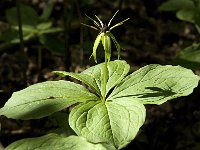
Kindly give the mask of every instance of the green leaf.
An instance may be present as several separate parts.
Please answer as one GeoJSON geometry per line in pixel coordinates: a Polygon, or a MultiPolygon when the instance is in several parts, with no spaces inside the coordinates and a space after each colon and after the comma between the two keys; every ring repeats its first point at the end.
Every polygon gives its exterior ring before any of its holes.
{"type": "Polygon", "coordinates": [[[41,30],[40,29],[40,34],[46,34],[59,32],[63,31],[63,29],[58,27],[52,27],[52,28],[41,30]]]}
{"type": "Polygon", "coordinates": [[[199,16],[196,20],[196,17],[199,13],[198,7],[196,6],[192,0],[170,0],[162,4],[159,8],[160,10],[165,11],[174,11],[178,12],[176,14],[177,18],[181,19],[179,20],[187,21],[192,23],[196,23],[199,24],[196,22],[199,22],[199,16]]]}
{"type": "MultiPolygon", "coordinates": [[[[108,79],[106,87],[106,94],[116,85],[121,81],[128,72],[130,67],[125,61],[117,60],[116,61],[112,61],[108,62],[108,67],[107,65],[108,71],[108,79]]],[[[102,63],[95,66],[89,68],[82,72],[81,74],[86,74],[92,76],[94,78],[97,85],[101,92],[101,95],[103,95],[104,88],[103,83],[103,71],[104,63],[102,63]]]]}
{"type": "Polygon", "coordinates": [[[94,78],[92,78],[94,77],[88,74],[80,73],[76,73],[61,71],[55,71],[53,72],[60,76],[65,77],[65,76],[69,76],[81,81],[87,85],[91,88],[99,95],[101,95],[100,90],[96,83],[94,78]]]}
{"type": "Polygon", "coordinates": [[[0,115],[4,115],[9,118],[18,119],[35,119],[47,116],[53,113],[61,110],[73,104],[75,104],[81,102],[85,102],[91,100],[97,100],[97,97],[93,94],[89,92],[83,86],[67,81],[59,80],[61,81],[49,81],[33,85],[22,90],[14,93],[10,99],[6,103],[4,107],[0,109],[0,115]]]}
{"type": "Polygon", "coordinates": [[[164,66],[158,65],[147,65],[128,76],[119,84],[116,87],[108,98],[109,100],[113,100],[117,98],[130,97],[131,97],[135,100],[139,100],[140,101],[144,103],[142,104],[161,104],[167,101],[168,100],[176,98],[181,96],[185,96],[189,95],[198,84],[200,77],[194,74],[191,70],[178,66],[174,66],[168,65],[164,66]]]}
{"type": "Polygon", "coordinates": [[[49,0],[47,4],[46,4],[44,8],[41,17],[40,15],[40,20],[43,21],[48,21],[48,18],[49,20],[51,13],[52,15],[52,11],[55,3],[53,0],[49,0]]]}
{"type": "MultiPolygon", "coordinates": [[[[65,76],[69,76],[81,81],[87,85],[91,88],[96,91],[97,94],[101,96],[103,93],[103,71],[104,63],[102,63],[91,67],[80,73],[73,73],[62,71],[55,71],[53,72],[63,77],[65,76]]],[[[121,81],[128,72],[130,67],[125,61],[115,60],[117,61],[110,61],[108,64],[108,72],[109,76],[106,89],[107,89],[107,93],[116,85],[121,81]]]]}
{"type": "Polygon", "coordinates": [[[54,54],[58,54],[59,55],[64,54],[64,43],[63,43],[58,39],[52,35],[48,35],[42,34],[39,36],[39,40],[42,45],[43,43],[43,46],[49,50],[54,54]]]}
{"type": "Polygon", "coordinates": [[[107,150],[100,144],[93,144],[87,141],[82,137],[74,136],[65,137],[55,134],[49,134],[47,135],[35,138],[29,138],[20,140],[13,143],[8,146],[5,150],[52,150],[50,149],[59,150],[107,150]]]}
{"type": "Polygon", "coordinates": [[[61,135],[67,137],[72,135],[76,135],[74,131],[73,131],[69,125],[68,121],[69,115],[69,113],[68,112],[60,111],[61,112],[57,112],[49,116],[48,117],[48,126],[50,123],[50,126],[59,127],[55,129],[54,128],[47,132],[49,133],[53,133],[61,135]]]}
{"type": "Polygon", "coordinates": [[[176,64],[178,64],[184,67],[190,68],[193,69],[200,69],[200,44],[193,44],[193,45],[186,48],[180,51],[179,55],[177,57],[173,63],[176,64]]]}
{"type": "MultiPolygon", "coordinates": [[[[26,25],[24,25],[22,26],[23,34],[27,35],[25,34],[36,34],[38,32],[34,26],[26,25]]],[[[14,25],[12,26],[11,27],[11,28],[17,31],[19,31],[19,26],[15,25],[14,25]]]]}
{"type": "Polygon", "coordinates": [[[190,9],[195,7],[193,1],[191,0],[169,0],[165,2],[160,5],[159,10],[166,11],[178,11],[182,9],[190,9]]]}
{"type": "Polygon", "coordinates": [[[180,58],[187,60],[187,61],[196,62],[200,63],[200,43],[196,44],[194,44],[190,46],[185,48],[186,49],[181,50],[178,56],[180,58]]]}
{"type": "Polygon", "coordinates": [[[37,29],[41,30],[50,29],[48,28],[52,27],[52,22],[44,22],[42,23],[41,23],[37,25],[37,29]]]}
{"type": "Polygon", "coordinates": [[[144,105],[140,102],[131,100],[131,98],[121,98],[114,101],[106,101],[105,103],[98,101],[92,101],[80,104],[72,109],[69,118],[69,123],[71,127],[76,133],[77,135],[85,137],[89,141],[93,143],[105,142],[112,145],[117,149],[120,149],[124,147],[134,139],[138,132],[140,127],[143,125],[145,118],[145,109],[144,105]]]}
{"type": "Polygon", "coordinates": [[[3,32],[2,33],[0,37],[0,41],[2,41],[12,43],[18,43],[14,41],[18,40],[19,42],[18,38],[19,40],[18,35],[19,35],[17,31],[12,29],[9,29],[3,32]]]}
{"type": "Polygon", "coordinates": [[[181,20],[190,22],[191,23],[195,23],[195,19],[196,13],[197,13],[199,12],[195,10],[195,8],[191,9],[183,9],[177,12],[176,14],[177,18],[181,20]]]}
{"type": "MultiPolygon", "coordinates": [[[[21,4],[20,7],[21,12],[21,16],[22,24],[25,25],[36,26],[39,20],[39,17],[34,9],[29,6],[21,4]]],[[[16,7],[12,7],[14,8],[11,8],[7,10],[6,11],[6,18],[8,22],[12,25],[18,25],[17,12],[17,11],[16,7]]]]}
{"type": "MultiPolygon", "coordinates": [[[[2,41],[10,43],[20,43],[19,35],[17,29],[13,26],[14,27],[9,29],[5,31],[4,31],[0,37],[0,41],[2,41]]],[[[23,27],[23,32],[24,30],[23,35],[24,41],[26,41],[34,37],[34,33],[28,31],[26,27],[23,27]]]]}
{"type": "Polygon", "coordinates": [[[92,54],[96,63],[97,63],[96,54],[97,49],[99,44],[101,40],[101,36],[102,37],[104,33],[100,33],[97,37],[94,43],[93,49],[93,53],[92,54]]]}

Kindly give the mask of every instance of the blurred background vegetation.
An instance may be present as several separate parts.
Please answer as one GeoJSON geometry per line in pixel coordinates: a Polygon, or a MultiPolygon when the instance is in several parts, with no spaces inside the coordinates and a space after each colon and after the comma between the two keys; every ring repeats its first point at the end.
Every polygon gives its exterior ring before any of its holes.
{"type": "MultiPolygon", "coordinates": [[[[193,70],[196,74],[200,74],[200,0],[114,0],[110,1],[106,0],[0,0],[0,106],[2,107],[9,98],[13,92],[19,90],[36,83],[48,80],[56,80],[60,78],[50,73],[55,70],[63,70],[79,72],[90,66],[95,64],[93,60],[89,60],[92,50],[93,43],[98,33],[93,30],[80,25],[80,21],[91,25],[92,23],[85,15],[92,17],[97,14],[105,23],[117,10],[120,10],[118,14],[113,21],[113,25],[128,17],[132,18],[122,26],[113,30],[113,33],[121,45],[124,49],[121,53],[121,59],[125,59],[131,66],[131,72],[147,64],[167,64],[180,65],[193,70]]],[[[171,101],[159,106],[147,106],[147,119],[136,139],[124,149],[151,150],[200,150],[200,104],[199,99],[200,95],[199,86],[190,96],[181,98],[177,101],[171,101]]],[[[59,120],[55,119],[55,115],[44,119],[27,121],[17,120],[13,120],[1,117],[1,121],[0,141],[4,147],[16,140],[29,137],[39,136],[59,126],[59,120]]],[[[103,58],[103,53],[98,49],[99,63],[103,58]]],[[[114,49],[112,59],[117,59],[117,53],[114,49]]]]}

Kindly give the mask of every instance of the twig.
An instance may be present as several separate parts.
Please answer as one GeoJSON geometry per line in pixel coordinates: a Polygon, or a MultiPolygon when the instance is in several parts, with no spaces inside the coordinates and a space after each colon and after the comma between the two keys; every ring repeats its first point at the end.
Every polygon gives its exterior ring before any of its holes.
{"type": "Polygon", "coordinates": [[[24,51],[24,44],[23,35],[22,26],[21,13],[20,6],[21,0],[16,0],[17,14],[18,21],[19,33],[20,43],[21,59],[21,65],[22,63],[21,67],[22,65],[23,75],[24,82],[25,84],[27,80],[26,79],[26,55],[24,51]]]}
{"type": "Polygon", "coordinates": [[[67,17],[67,7],[68,3],[67,5],[66,0],[64,0],[63,3],[64,8],[62,9],[64,9],[63,12],[63,18],[64,26],[64,30],[65,44],[64,42],[65,50],[64,55],[65,69],[66,71],[70,71],[71,61],[71,53],[69,44],[69,40],[70,24],[70,19],[71,18],[67,17]]]}
{"type": "MultiPolygon", "coordinates": [[[[80,26],[80,61],[81,65],[80,63],[81,67],[83,64],[83,28],[84,27],[80,26]]],[[[79,0],[75,0],[77,11],[79,18],[80,22],[82,22],[81,12],[80,9],[79,0]]]]}

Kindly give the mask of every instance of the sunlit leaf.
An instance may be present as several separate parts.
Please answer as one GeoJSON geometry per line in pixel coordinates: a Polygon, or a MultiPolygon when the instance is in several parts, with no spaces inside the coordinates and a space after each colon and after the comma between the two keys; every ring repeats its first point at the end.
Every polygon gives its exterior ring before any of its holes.
{"type": "MultiPolygon", "coordinates": [[[[108,62],[107,66],[108,70],[108,79],[106,87],[106,94],[115,86],[121,81],[128,72],[130,67],[125,61],[117,60],[113,61],[108,62]]],[[[104,88],[103,83],[103,71],[104,63],[102,63],[95,66],[89,68],[82,72],[82,74],[86,74],[90,75],[94,78],[96,83],[100,90],[102,95],[103,95],[104,88]]]]}
{"type": "Polygon", "coordinates": [[[182,96],[186,96],[192,93],[194,88],[197,87],[200,77],[194,74],[191,70],[178,66],[174,66],[168,65],[164,66],[158,65],[147,65],[128,76],[119,84],[116,87],[108,98],[109,100],[113,100],[117,98],[130,97],[134,99],[134,100],[138,100],[142,102],[144,104],[161,104],[167,101],[168,100],[176,98],[182,96]]]}
{"type": "Polygon", "coordinates": [[[13,143],[8,146],[5,150],[48,150],[52,149],[57,150],[107,150],[100,144],[94,144],[87,141],[83,137],[73,136],[65,137],[55,134],[49,134],[47,135],[35,138],[29,138],[20,140],[13,143]]]}
{"type": "Polygon", "coordinates": [[[49,81],[36,84],[35,84],[17,92],[14,92],[12,96],[6,103],[3,108],[0,109],[0,115],[4,115],[9,118],[18,119],[35,119],[47,116],[70,106],[77,103],[92,100],[96,100],[98,99],[95,95],[91,93],[86,89],[82,86],[78,84],[76,84],[72,82],[60,80],[61,81],[49,81]]]}
{"type": "Polygon", "coordinates": [[[61,71],[55,71],[53,72],[60,76],[65,77],[65,76],[69,76],[81,81],[87,85],[94,90],[97,94],[101,95],[100,89],[99,88],[94,78],[94,77],[89,74],[80,73],[76,73],[61,71]]]}
{"type": "MultiPolygon", "coordinates": [[[[91,88],[99,94],[97,95],[103,95],[103,71],[104,63],[103,63],[96,65],[87,69],[80,73],[73,73],[62,71],[55,71],[54,73],[64,77],[64,76],[68,76],[72,77],[81,81],[87,85],[91,88]]],[[[128,72],[130,67],[125,61],[117,60],[115,61],[111,61],[109,62],[107,67],[108,69],[108,81],[106,87],[106,93],[107,93],[116,85],[121,81],[128,72]]]]}
{"type": "Polygon", "coordinates": [[[71,127],[79,136],[84,136],[89,142],[96,143],[105,142],[113,145],[116,149],[120,149],[126,146],[130,141],[134,139],[138,132],[140,127],[143,125],[145,118],[145,109],[142,103],[138,101],[134,101],[129,98],[124,98],[120,99],[116,99],[115,101],[106,101],[105,103],[101,102],[94,102],[94,101],[83,103],[75,107],[71,112],[69,118],[69,123],[71,127]]]}

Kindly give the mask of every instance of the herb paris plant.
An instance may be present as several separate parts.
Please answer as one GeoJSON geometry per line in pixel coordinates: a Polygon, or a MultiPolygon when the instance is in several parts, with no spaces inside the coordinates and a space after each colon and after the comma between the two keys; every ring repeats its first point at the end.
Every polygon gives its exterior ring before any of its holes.
{"type": "Polygon", "coordinates": [[[146,113],[145,104],[157,104],[159,105],[167,101],[182,96],[188,96],[198,84],[200,77],[194,74],[192,71],[179,66],[172,66],[170,65],[164,66],[156,64],[150,65],[143,67],[129,75],[128,74],[130,67],[124,60],[115,60],[102,63],[89,68],[80,73],[76,73],[60,71],[53,72],[61,76],[70,76],[81,81],[87,85],[91,91],[81,85],[68,81],[61,80],[59,81],[48,81],[36,84],[14,93],[12,96],[0,111],[0,115],[3,115],[9,118],[26,120],[29,119],[36,119],[48,116],[63,109],[72,105],[76,105],[69,114],[69,124],[70,126],[78,136],[72,135],[66,136],[53,133],[41,137],[35,138],[24,139],[13,143],[6,148],[6,150],[47,149],[53,149],[51,148],[62,150],[66,149],[77,150],[91,149],[96,150],[108,150],[121,149],[131,142],[136,136],[140,128],[144,124],[146,113]],[[106,65],[107,76],[106,85],[105,83],[104,76],[105,78],[104,69],[106,65]],[[103,96],[105,96],[105,101],[101,101],[103,96]]]}
{"type": "Polygon", "coordinates": [[[120,56],[120,50],[121,48],[114,36],[110,31],[116,27],[120,26],[121,25],[126,21],[130,19],[128,18],[115,25],[111,27],[110,26],[111,23],[114,18],[118,12],[117,10],[116,12],[110,20],[108,24],[108,25],[104,23],[100,20],[98,16],[95,15],[95,16],[99,22],[99,23],[90,17],[86,15],[89,19],[93,21],[93,22],[96,27],[87,25],[87,24],[82,23],[82,25],[84,25],[93,29],[100,31],[100,32],[97,37],[94,43],[93,49],[93,53],[92,54],[96,63],[97,63],[96,55],[96,51],[101,40],[105,53],[105,62],[103,70],[103,76],[104,74],[103,82],[104,90],[101,98],[103,102],[105,101],[106,93],[106,83],[108,79],[107,61],[108,62],[110,61],[111,53],[111,40],[109,39],[112,39],[118,52],[118,60],[120,56]]]}

